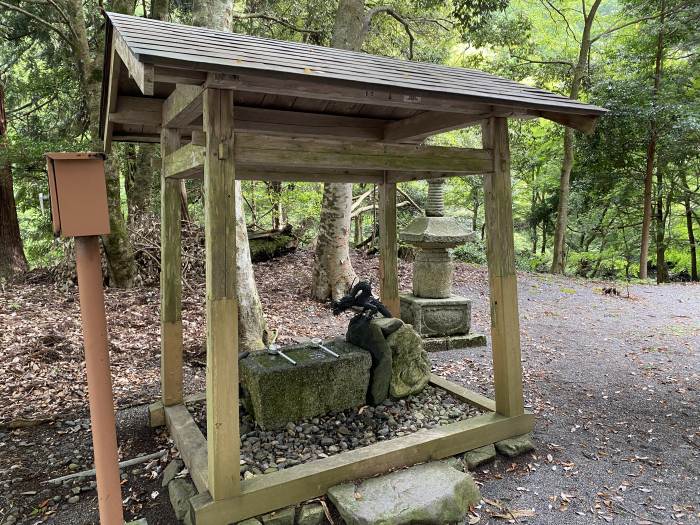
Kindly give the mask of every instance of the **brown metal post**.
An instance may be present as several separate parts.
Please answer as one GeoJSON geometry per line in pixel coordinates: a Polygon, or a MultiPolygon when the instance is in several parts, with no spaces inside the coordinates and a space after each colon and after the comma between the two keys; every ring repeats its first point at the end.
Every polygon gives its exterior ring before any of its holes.
{"type": "Polygon", "coordinates": [[[123,517],[117,447],[116,428],[108,349],[107,329],[105,312],[101,262],[97,235],[75,237],[76,262],[85,352],[95,465],[96,471],[100,525],[123,525],[124,521],[123,517]]]}

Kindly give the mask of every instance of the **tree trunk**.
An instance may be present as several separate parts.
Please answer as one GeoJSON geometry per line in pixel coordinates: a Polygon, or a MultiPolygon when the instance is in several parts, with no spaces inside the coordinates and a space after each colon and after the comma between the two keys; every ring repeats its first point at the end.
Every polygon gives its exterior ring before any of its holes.
{"type": "MultiPolygon", "coordinates": [[[[236,292],[239,309],[238,313],[239,321],[239,351],[254,350],[260,350],[264,348],[263,337],[267,329],[262,306],[256,287],[247,232],[241,181],[236,179],[235,183],[236,201],[236,233],[237,243],[236,266],[236,292]]],[[[193,5],[193,25],[201,26],[217,30],[226,31],[230,30],[232,5],[231,0],[194,0],[193,5]]]]}
{"type": "Polygon", "coordinates": [[[644,196],[640,256],[640,270],[639,275],[640,279],[647,279],[648,255],[652,214],[652,198],[653,176],[658,133],[655,115],[656,106],[663,68],[664,40],[664,2],[661,5],[660,28],[657,38],[657,44],[655,58],[655,68],[653,88],[651,96],[652,114],[650,120],[650,132],[646,155],[646,166],[644,182],[644,196]]]}
{"type": "Polygon", "coordinates": [[[15,200],[13,190],[13,183],[11,165],[5,154],[6,145],[0,136],[0,281],[8,279],[17,274],[28,270],[28,264],[23,249],[23,245],[20,233],[15,200]]]}
{"type": "MultiPolygon", "coordinates": [[[[565,265],[565,246],[569,203],[570,177],[574,162],[574,138],[573,129],[566,127],[564,131],[564,139],[563,143],[564,151],[560,178],[559,199],[554,237],[554,249],[551,273],[564,273],[565,265]]],[[[574,68],[569,99],[577,100],[588,60],[591,44],[591,28],[601,0],[595,0],[588,14],[584,14],[584,25],[579,52],[578,60],[574,68]]]]}
{"type": "MultiPolygon", "coordinates": [[[[666,248],[665,241],[665,224],[668,213],[664,214],[663,185],[663,170],[660,165],[657,165],[656,172],[656,231],[656,248],[657,284],[664,283],[669,281],[669,274],[665,259],[665,252],[666,248]]],[[[668,195],[667,205],[670,209],[671,194],[668,195]]]]}
{"type": "MultiPolygon", "coordinates": [[[[318,300],[337,299],[346,293],[356,278],[349,256],[349,244],[352,198],[352,185],[344,183],[324,183],[319,232],[317,239],[312,277],[312,297],[318,300]]],[[[364,0],[340,0],[336,14],[331,47],[359,51],[366,35],[365,10],[364,0]]]]}
{"type": "MultiPolygon", "coordinates": [[[[67,11],[74,33],[75,53],[79,74],[79,79],[89,116],[87,123],[94,149],[98,151],[102,151],[102,141],[98,131],[99,126],[101,86],[103,56],[101,39],[92,61],[84,15],[84,9],[81,0],[67,0],[67,11]]],[[[136,275],[136,267],[121,205],[119,170],[112,158],[105,163],[105,171],[109,208],[110,234],[102,237],[110,279],[111,286],[126,288],[133,286],[136,275]]],[[[134,2],[121,0],[113,2],[110,8],[117,12],[133,14],[134,2]]]]}
{"type": "Polygon", "coordinates": [[[686,190],[684,197],[684,204],[689,246],[690,250],[691,268],[691,280],[696,282],[699,280],[698,275],[696,242],[694,232],[692,211],[690,195],[689,191],[686,190]]]}

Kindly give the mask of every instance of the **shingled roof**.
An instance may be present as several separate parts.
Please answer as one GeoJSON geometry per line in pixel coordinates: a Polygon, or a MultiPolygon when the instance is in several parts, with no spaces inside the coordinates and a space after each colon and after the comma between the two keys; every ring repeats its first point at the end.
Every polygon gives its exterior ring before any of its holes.
{"type": "Polygon", "coordinates": [[[543,117],[586,131],[591,130],[596,118],[607,110],[537,88],[476,70],[403,60],[331,48],[224,32],[107,12],[108,31],[105,84],[103,91],[103,111],[105,106],[111,74],[109,67],[112,44],[116,47],[132,82],[120,80],[119,95],[167,97],[177,83],[201,84],[213,74],[229,80],[231,86],[243,94],[236,103],[245,106],[307,111],[391,120],[404,119],[426,111],[485,114],[494,111],[508,116],[543,117]],[[269,95],[259,101],[254,95],[269,95]]]}

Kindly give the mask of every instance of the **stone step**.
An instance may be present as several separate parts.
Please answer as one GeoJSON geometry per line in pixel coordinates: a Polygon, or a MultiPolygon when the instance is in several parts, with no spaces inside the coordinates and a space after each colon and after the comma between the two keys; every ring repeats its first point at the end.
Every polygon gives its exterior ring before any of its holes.
{"type": "Polygon", "coordinates": [[[404,525],[420,523],[427,525],[443,525],[462,522],[470,505],[477,505],[481,498],[479,490],[471,476],[455,469],[443,462],[432,462],[397,471],[386,475],[365,480],[359,484],[348,483],[332,487],[328,492],[329,499],[335,506],[347,525],[404,525]]]}

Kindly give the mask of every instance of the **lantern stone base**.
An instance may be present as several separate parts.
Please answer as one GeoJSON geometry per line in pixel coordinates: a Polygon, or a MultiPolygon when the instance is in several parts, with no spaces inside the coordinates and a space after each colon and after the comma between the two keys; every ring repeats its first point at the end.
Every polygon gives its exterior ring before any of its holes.
{"type": "Polygon", "coordinates": [[[400,296],[401,306],[401,319],[405,322],[413,325],[414,329],[423,337],[423,344],[426,351],[430,352],[486,345],[486,338],[482,334],[470,334],[471,322],[471,300],[464,297],[454,295],[448,298],[440,299],[417,297],[411,293],[400,296]]]}
{"type": "Polygon", "coordinates": [[[323,343],[326,347],[339,354],[339,359],[327,354],[313,344],[287,346],[283,348],[284,353],[296,361],[297,365],[293,365],[280,356],[270,355],[264,352],[255,353],[240,361],[240,377],[246,393],[245,400],[257,423],[266,430],[284,427],[288,422],[364,405],[370,379],[371,356],[368,352],[339,338],[323,343]]]}

